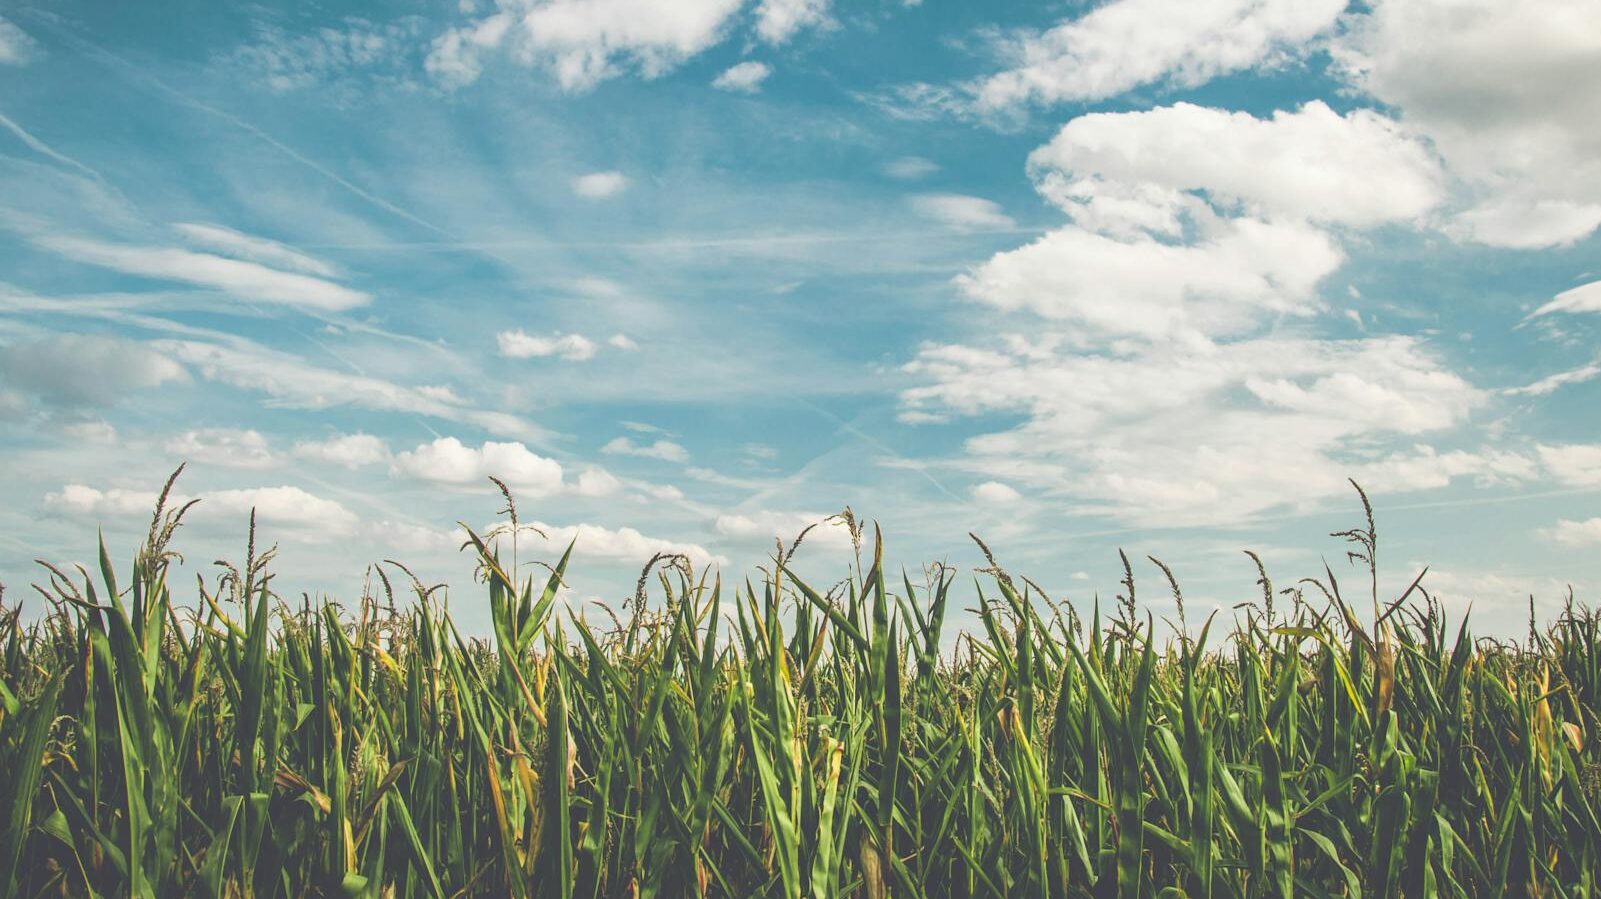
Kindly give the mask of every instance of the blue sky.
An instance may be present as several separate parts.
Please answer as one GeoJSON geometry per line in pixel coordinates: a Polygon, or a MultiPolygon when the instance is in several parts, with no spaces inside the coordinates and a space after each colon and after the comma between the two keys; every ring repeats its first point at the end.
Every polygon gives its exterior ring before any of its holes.
{"type": "MultiPolygon", "coordinates": [[[[1492,0],[1112,0],[1106,4],[690,0],[466,0],[456,3],[196,4],[8,3],[0,11],[0,574],[18,597],[38,559],[90,559],[97,525],[120,556],[131,554],[165,474],[187,459],[179,494],[203,499],[179,541],[193,573],[241,552],[249,508],[282,549],[280,590],[356,596],[368,561],[394,557],[457,589],[457,617],[483,627],[453,523],[489,524],[500,504],[485,476],[502,476],[555,544],[579,536],[571,601],[618,600],[658,548],[738,571],[760,563],[773,540],[844,507],[882,522],[900,563],[982,564],[966,532],[983,534],[1005,564],[1081,605],[1117,590],[1117,547],[1170,562],[1193,604],[1227,606],[1256,595],[1249,546],[1284,585],[1343,557],[1329,532],[1357,522],[1351,476],[1375,496],[1386,581],[1403,587],[1419,570],[1453,610],[1473,603],[1481,628],[1517,630],[1531,592],[1545,609],[1601,582],[1601,236],[1601,93],[1601,13],[1588,0],[1546,0],[1538,17],[1492,0]]],[[[843,529],[827,527],[801,551],[807,571],[832,584],[851,555],[843,529]]],[[[1146,598],[1160,595],[1155,566],[1140,563],[1146,598]]]]}

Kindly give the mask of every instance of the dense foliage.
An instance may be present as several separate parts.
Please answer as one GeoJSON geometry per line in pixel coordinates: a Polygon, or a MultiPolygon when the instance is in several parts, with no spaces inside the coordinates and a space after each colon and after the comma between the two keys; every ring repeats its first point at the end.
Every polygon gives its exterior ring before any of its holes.
{"type": "Polygon", "coordinates": [[[100,572],[48,570],[45,615],[0,614],[0,895],[123,896],[958,897],[981,896],[1593,896],[1601,867],[1600,616],[1572,603],[1549,628],[1514,642],[1473,639],[1416,584],[1401,597],[1378,596],[1372,518],[1345,535],[1363,586],[1357,599],[1330,572],[1276,592],[1263,571],[1258,601],[1217,620],[1186,622],[1176,583],[1177,637],[1160,646],[1129,574],[1110,614],[1078,613],[992,563],[971,593],[979,626],[951,641],[944,636],[958,575],[947,567],[891,578],[878,540],[843,516],[860,548],[848,579],[823,593],[797,579],[783,546],[760,581],[728,587],[672,558],[652,560],[638,594],[599,627],[568,614],[559,589],[568,559],[522,580],[508,535],[472,537],[493,624],[492,643],[463,638],[439,594],[389,562],[357,609],[278,598],[264,553],[251,550],[186,608],[173,604],[167,547],[183,511],[159,511],[128,576],[101,550],[100,572]],[[390,581],[414,585],[397,611],[390,581]]]}

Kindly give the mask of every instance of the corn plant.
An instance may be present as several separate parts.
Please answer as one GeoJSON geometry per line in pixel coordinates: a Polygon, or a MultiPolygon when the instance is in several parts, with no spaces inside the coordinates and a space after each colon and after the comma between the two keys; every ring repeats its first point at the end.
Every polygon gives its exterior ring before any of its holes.
{"type": "Polygon", "coordinates": [[[1552,624],[1519,640],[1474,639],[1465,620],[1452,623],[1418,578],[1401,596],[1381,595],[1372,509],[1346,539],[1362,586],[1354,597],[1332,567],[1280,591],[1253,554],[1259,598],[1190,630],[1177,577],[1155,559],[1179,616],[1166,640],[1138,600],[1130,560],[1116,604],[1078,610],[989,559],[971,583],[972,628],[947,632],[952,605],[969,589],[954,568],[891,572],[882,535],[842,512],[857,548],[838,584],[821,589],[796,574],[797,539],[755,577],[733,583],[669,555],[650,560],[633,595],[595,625],[561,598],[572,549],[530,577],[515,554],[516,510],[507,492],[508,526],[484,535],[463,529],[491,622],[484,640],[459,631],[442,596],[397,562],[379,563],[357,603],[283,599],[274,588],[273,553],[250,539],[243,559],[176,601],[171,547],[188,507],[168,508],[165,490],[146,538],[123,570],[102,541],[97,569],[44,567],[33,614],[0,603],[0,891],[5,896],[447,897],[1117,897],[1121,898],[1597,896],[1601,851],[1601,616],[1570,598],[1552,624]]]}

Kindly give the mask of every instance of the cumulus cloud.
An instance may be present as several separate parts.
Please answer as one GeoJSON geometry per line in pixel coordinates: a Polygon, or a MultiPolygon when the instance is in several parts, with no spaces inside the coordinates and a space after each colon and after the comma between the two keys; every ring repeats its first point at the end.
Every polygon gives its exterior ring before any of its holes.
{"type": "Polygon", "coordinates": [[[297,458],[326,463],[352,469],[383,462],[389,458],[388,448],[382,439],[366,433],[337,435],[323,440],[302,441],[295,444],[291,453],[297,458]]]}
{"type": "Polygon", "coordinates": [[[220,490],[199,493],[201,504],[196,508],[207,513],[223,512],[242,517],[255,510],[259,524],[280,526],[265,533],[266,538],[309,542],[332,536],[351,534],[356,529],[360,518],[336,501],[317,496],[295,486],[274,486],[257,488],[220,490]]]}
{"type": "MultiPolygon", "coordinates": [[[[359,524],[359,517],[336,501],[317,496],[294,485],[200,491],[193,496],[169,497],[169,502],[186,502],[192,497],[200,500],[191,517],[231,518],[242,519],[255,510],[259,525],[273,526],[263,537],[268,540],[314,541],[353,533],[359,524]]],[[[99,519],[148,517],[154,508],[157,498],[157,491],[115,487],[102,489],[74,482],[44,496],[44,507],[54,513],[99,519]]]]}
{"type": "Polygon", "coordinates": [[[1176,244],[1146,236],[1121,240],[1074,227],[1056,230],[1019,249],[1002,252],[956,279],[961,292],[973,299],[1004,310],[1027,310],[1050,319],[1071,320],[1104,334],[1167,337],[1193,332],[1232,333],[1254,323],[1265,313],[1306,313],[1312,308],[1316,284],[1341,264],[1344,255],[1325,233],[1301,224],[1273,224],[1245,219],[1217,223],[1212,234],[1192,245],[1176,244]]]}
{"type": "Polygon", "coordinates": [[[1560,520],[1552,527],[1542,531],[1542,535],[1559,543],[1570,546],[1580,546],[1601,545],[1601,516],[1584,520],[1560,520]]]}
{"type": "Polygon", "coordinates": [[[968,439],[958,466],[999,485],[1017,485],[1137,524],[1227,523],[1344,492],[1347,474],[1389,492],[1444,486],[1461,477],[1502,484],[1534,477],[1540,467],[1526,454],[1435,449],[1425,438],[1460,427],[1488,396],[1451,371],[1427,343],[1408,337],[1327,340],[1262,333],[1273,320],[1321,311],[1319,284],[1345,260],[1336,230],[1425,221],[1447,201],[1449,178],[1425,142],[1370,110],[1341,114],[1317,101],[1263,118],[1183,103],[1141,112],[1079,115],[1029,157],[1028,171],[1039,192],[1071,221],[1020,248],[1001,252],[957,277],[956,285],[969,299],[1034,320],[1032,336],[925,345],[905,370],[925,383],[902,392],[902,421],[933,425],[960,416],[1009,415],[1022,423],[968,439]]]}
{"type": "Polygon", "coordinates": [[[1043,194],[1083,224],[1105,223],[1110,231],[1138,228],[1179,237],[1181,214],[1207,199],[1217,206],[1265,220],[1311,221],[1364,227],[1419,218],[1444,198],[1444,176],[1428,149],[1393,121],[1367,109],[1340,115],[1318,100],[1293,111],[1277,111],[1269,118],[1182,103],[1141,112],[1089,114],[1072,119],[1050,142],[1030,153],[1028,166],[1043,194]]]}
{"type": "Polygon", "coordinates": [[[1043,32],[1024,33],[1003,43],[1003,53],[1014,61],[1012,68],[984,78],[970,88],[980,111],[1004,111],[1024,105],[1105,99],[1147,84],[1194,87],[1220,75],[1252,68],[1270,59],[1288,54],[1330,28],[1347,5],[1345,0],[1114,0],[1043,32]]]}
{"type": "Polygon", "coordinates": [[[1333,50],[1351,82],[1398,111],[1404,124],[1429,138],[1453,172],[1468,183],[1475,200],[1453,223],[1459,236],[1493,245],[1531,247],[1569,244],[1601,226],[1601,92],[1575,87],[1601,83],[1601,19],[1590,0],[1547,0],[1534,16],[1522,5],[1491,0],[1376,0],[1366,12],[1352,15],[1333,50]]]}
{"type": "Polygon", "coordinates": [[[827,27],[833,23],[829,12],[832,0],[761,0],[756,9],[756,30],[758,37],[770,44],[779,45],[785,43],[804,29],[827,27]]]}
{"type": "Polygon", "coordinates": [[[504,48],[517,63],[545,68],[565,91],[580,92],[632,68],[647,78],[658,77],[719,42],[742,0],[680,0],[668,4],[651,0],[498,0],[494,12],[442,34],[434,43],[425,64],[429,72],[448,86],[462,87],[480,77],[486,56],[504,48]]]}
{"type": "Polygon", "coordinates": [[[47,493],[42,501],[46,509],[53,512],[100,519],[129,517],[141,515],[148,516],[155,507],[158,495],[153,489],[149,491],[123,488],[98,489],[84,484],[66,484],[58,491],[47,493]]]}
{"type": "Polygon", "coordinates": [[[258,431],[251,429],[205,428],[188,430],[168,440],[165,446],[166,451],[186,461],[221,467],[251,469],[267,468],[279,464],[280,458],[272,450],[268,439],[258,431]]]}
{"type": "Polygon", "coordinates": [[[639,346],[637,342],[626,334],[620,333],[613,335],[607,339],[607,343],[614,348],[624,351],[630,351],[637,350],[639,346]]]}
{"type": "Polygon", "coordinates": [[[137,342],[100,335],[61,334],[31,342],[7,346],[0,355],[0,372],[7,383],[22,391],[36,395],[47,404],[66,407],[101,407],[111,405],[129,393],[186,379],[185,371],[179,363],[165,355],[137,342]]]}
{"type": "Polygon", "coordinates": [[[971,494],[975,500],[983,504],[998,505],[1004,505],[1016,502],[1021,499],[1021,495],[1015,488],[998,481],[988,481],[975,485],[971,489],[971,494]]]}
{"type": "Polygon", "coordinates": [[[611,528],[594,524],[554,525],[534,520],[531,525],[543,532],[546,537],[530,532],[518,537],[520,546],[539,548],[551,553],[560,553],[572,542],[575,556],[612,560],[641,566],[657,553],[674,553],[686,555],[695,566],[728,564],[726,557],[714,554],[702,545],[648,536],[631,527],[611,528]]]}
{"type": "Polygon", "coordinates": [[[614,455],[625,455],[678,463],[688,462],[689,452],[681,445],[668,439],[659,439],[649,444],[637,443],[626,437],[617,437],[605,444],[602,448],[603,453],[614,455]]]}
{"type": "Polygon", "coordinates": [[[477,447],[466,445],[454,437],[442,437],[394,456],[391,464],[394,473],[427,482],[451,485],[487,485],[489,476],[499,477],[519,493],[536,497],[551,496],[564,490],[563,469],[558,461],[537,455],[520,442],[486,442],[477,447]]]}
{"type": "Polygon", "coordinates": [[[604,199],[620,193],[628,187],[628,179],[619,171],[601,171],[586,174],[575,178],[572,185],[574,192],[579,196],[591,199],[604,199]]]}
{"type": "Polygon", "coordinates": [[[557,357],[567,361],[587,361],[597,355],[598,349],[594,342],[580,334],[554,334],[549,336],[531,335],[520,329],[497,333],[497,342],[501,355],[511,358],[534,358],[557,357]]]}
{"type": "Polygon", "coordinates": [[[725,514],[715,517],[714,528],[717,534],[735,541],[770,546],[775,539],[781,540],[788,546],[805,528],[812,527],[805,537],[805,544],[827,546],[837,549],[851,547],[850,533],[843,524],[826,520],[831,517],[827,514],[759,510],[750,512],[725,514]]]}
{"type": "Polygon", "coordinates": [[[923,194],[910,198],[913,209],[923,216],[961,230],[988,229],[1005,229],[1015,227],[1015,222],[1003,212],[999,204],[985,198],[956,194],[923,194]]]}
{"type": "Polygon", "coordinates": [[[1457,426],[1485,401],[1483,393],[1444,367],[1424,343],[1404,336],[1340,341],[1268,337],[1231,342],[1159,343],[1116,354],[1084,351],[1065,336],[1013,337],[1000,346],[928,345],[906,369],[929,382],[902,393],[903,409],[966,416],[998,414],[1022,417],[1021,425],[971,438],[959,464],[977,474],[1077,500],[1081,507],[1143,525],[1240,521],[1273,508],[1340,494],[1347,475],[1395,491],[1443,485],[1456,477],[1514,479],[1534,473],[1527,459],[1489,454],[1439,453],[1424,444],[1386,448],[1386,439],[1417,438],[1457,426]]]}
{"type": "Polygon", "coordinates": [[[34,243],[73,261],[109,269],[138,277],[180,282],[221,291],[244,299],[327,312],[345,310],[365,305],[371,301],[371,295],[318,277],[291,271],[283,271],[250,261],[168,247],[121,244],[61,235],[42,235],[31,238],[34,243]]]}
{"type": "Polygon", "coordinates": [[[608,471],[599,467],[590,467],[581,472],[574,483],[573,492],[579,496],[590,497],[604,497],[616,494],[622,488],[622,482],[608,471]]]}
{"type": "Polygon", "coordinates": [[[1563,445],[1539,445],[1537,451],[1541,462],[1554,477],[1565,485],[1579,487],[1601,486],[1601,444],[1567,444],[1563,445]]]}
{"type": "Polygon", "coordinates": [[[771,74],[771,67],[759,61],[744,61],[725,70],[713,80],[712,86],[717,89],[731,92],[751,94],[759,92],[762,84],[771,74]]]}
{"type": "Polygon", "coordinates": [[[1103,334],[1151,339],[1234,333],[1259,323],[1264,316],[1314,312],[1317,285],[1340,265],[1345,255],[1325,226],[1369,227],[1386,222],[1419,219],[1443,200],[1443,174],[1427,149],[1385,118],[1364,110],[1341,115],[1317,101],[1265,118],[1184,104],[1140,112],[1077,116],[1029,157],[1028,170],[1041,194],[1071,217],[1072,224],[1047,233],[1027,246],[998,254],[956,279],[968,297],[994,306],[1079,323],[1103,334]]]}

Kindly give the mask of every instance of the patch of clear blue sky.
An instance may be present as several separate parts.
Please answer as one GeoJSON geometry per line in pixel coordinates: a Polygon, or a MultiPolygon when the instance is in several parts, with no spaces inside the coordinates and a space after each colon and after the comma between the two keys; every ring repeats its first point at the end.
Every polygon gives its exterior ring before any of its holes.
{"type": "MultiPolygon", "coordinates": [[[[1371,104],[1327,74],[1325,54],[1180,90],[1144,88],[1101,102],[1040,108],[1000,129],[952,115],[899,119],[862,97],[909,81],[948,86],[996,70],[988,31],[1052,25],[1077,5],[930,3],[842,5],[835,29],[803,33],[782,49],[757,45],[740,19],[727,38],[654,80],[629,72],[579,94],[559,91],[545,72],[495,56],[476,84],[445,92],[421,69],[428,42],[462,18],[443,4],[323,4],[291,11],[244,4],[63,3],[6,12],[42,46],[40,59],[0,74],[0,113],[102,180],[86,179],[0,130],[0,182],[9,224],[0,234],[0,281],[35,297],[139,296],[140,314],[279,351],[306,365],[449,389],[477,406],[514,413],[539,429],[523,442],[575,472],[596,463],[625,479],[679,487],[684,503],[631,495],[527,498],[524,513],[558,525],[586,522],[704,545],[740,568],[758,562],[766,546],[720,532],[718,514],[834,511],[845,503],[884,520],[898,560],[976,562],[966,531],[990,534],[1002,560],[1075,599],[1115,589],[1117,546],[1168,557],[1195,597],[1224,604],[1252,596],[1254,574],[1236,548],[1261,545],[1281,580],[1317,572],[1317,553],[1341,554],[1327,532],[1354,523],[1355,502],[1323,501],[1220,527],[1135,528],[1060,495],[1018,513],[973,503],[968,490],[984,478],[950,465],[967,439],[1016,422],[993,414],[926,428],[898,422],[899,392],[917,381],[902,370],[923,342],[967,340],[1019,326],[958,296],[952,277],[1065,221],[1024,175],[1025,158],[1075,115],[1187,102],[1266,115],[1320,98],[1340,111],[1371,104]],[[344,285],[373,295],[370,306],[319,317],[73,262],[37,245],[44,232],[170,246],[176,222],[206,222],[279,241],[339,267],[344,285]],[[349,27],[353,18],[400,29],[396,49],[371,65],[312,72],[294,90],[270,90],[241,48],[349,27]],[[628,334],[638,351],[602,351],[584,364],[497,356],[495,333],[520,328],[532,333],[628,334]],[[978,232],[946,229],[913,212],[910,197],[936,191],[993,200],[1017,226],[978,232]],[[672,462],[600,453],[610,439],[660,440],[623,423],[656,426],[717,479],[672,462]],[[719,93],[708,82],[742,58],[774,66],[759,95],[719,93]],[[573,194],[572,179],[602,169],[624,172],[629,189],[599,203],[573,194]],[[888,176],[884,166],[906,155],[927,158],[939,168],[910,182],[888,176]]],[[[515,438],[466,423],[337,403],[285,405],[243,384],[217,383],[193,365],[186,379],[102,407],[20,413],[0,433],[6,464],[0,483],[0,578],[19,591],[33,557],[88,558],[94,521],[48,508],[46,497],[68,484],[151,489],[176,461],[170,442],[189,428],[256,429],[283,455],[297,441],[365,431],[400,453],[445,434],[470,444],[515,438]],[[118,431],[115,444],[90,444],[67,426],[102,419],[118,431]]],[[[1566,338],[1515,327],[1526,312],[1597,268],[1598,238],[1547,251],[1492,250],[1394,226],[1354,236],[1322,291],[1388,334],[1427,334],[1449,367],[1483,388],[1515,386],[1587,361],[1593,326],[1565,321],[1566,338]]],[[[1467,482],[1378,501],[1392,578],[1405,582],[1422,561],[1544,588],[1564,579],[1596,582],[1595,556],[1552,545],[1538,529],[1596,514],[1595,494],[1541,495],[1542,485],[1479,487],[1467,482]]],[[[288,458],[258,470],[197,462],[184,483],[194,492],[291,484],[350,508],[362,528],[333,540],[285,541],[284,588],[353,593],[365,562],[393,552],[384,523],[446,529],[455,521],[488,522],[497,504],[489,494],[407,481],[382,464],[351,472],[288,458]]],[[[1496,419],[1429,440],[1440,451],[1477,445],[1479,428],[1500,427],[1530,441],[1594,442],[1600,395],[1594,382],[1497,409],[1496,419]]],[[[7,346],[75,332],[145,341],[175,336],[126,317],[5,310],[7,346]]],[[[579,595],[621,596],[638,570],[634,559],[592,559],[573,581],[579,595]]],[[[194,561],[236,548],[243,528],[217,519],[186,531],[194,561]]],[[[466,563],[432,547],[418,550],[434,578],[452,578],[473,624],[466,563]]],[[[102,523],[126,556],[141,526],[127,514],[102,523]]],[[[1337,316],[1303,326],[1329,336],[1360,333],[1337,316]]],[[[838,570],[818,557],[820,579],[838,570]]]]}

